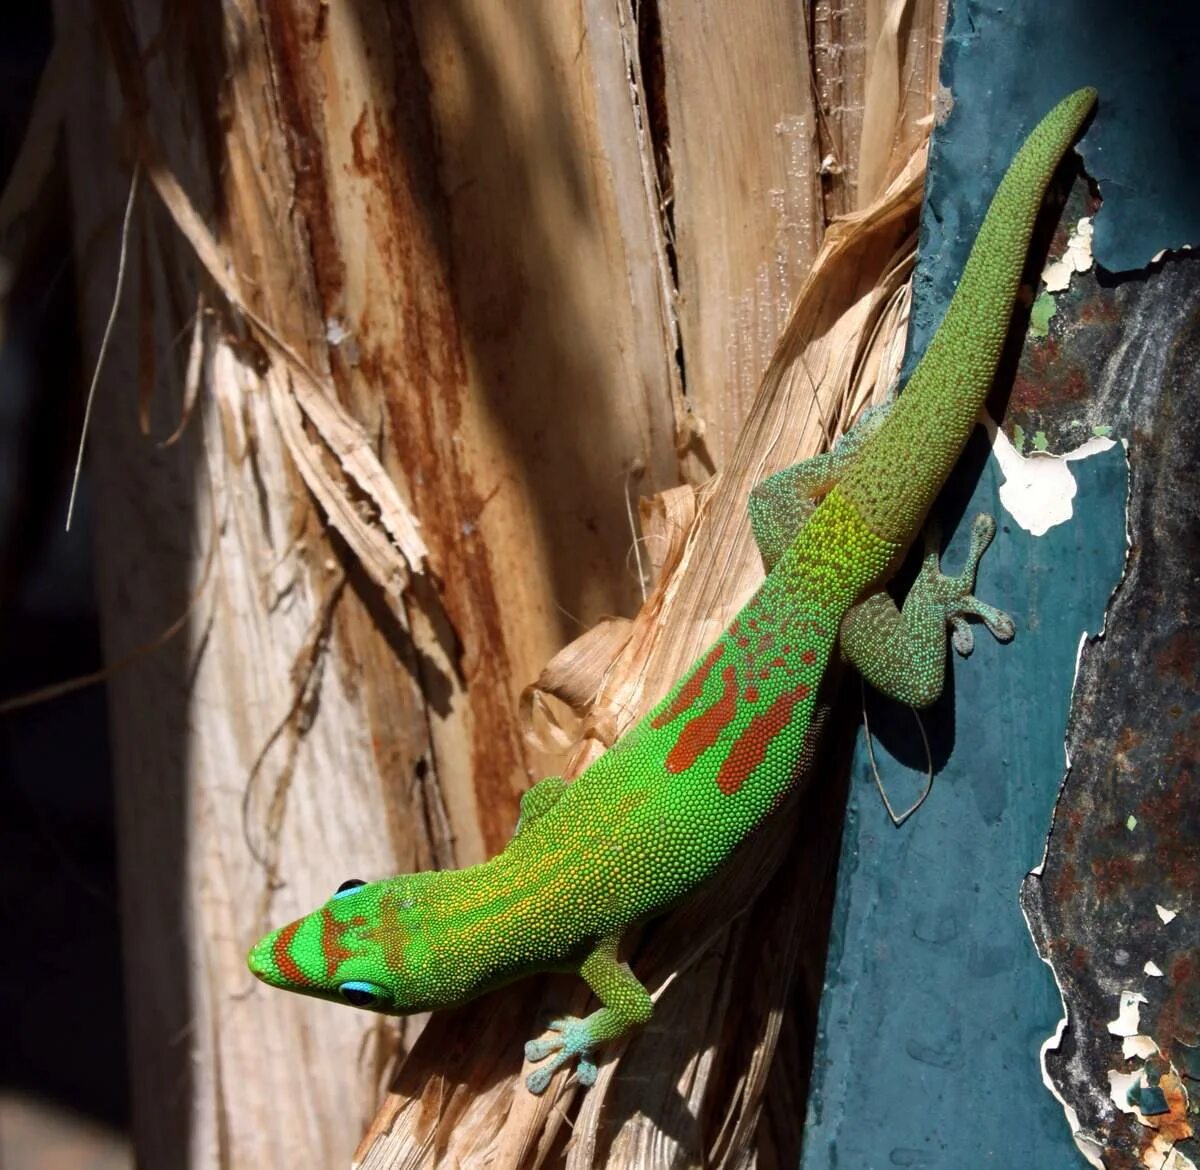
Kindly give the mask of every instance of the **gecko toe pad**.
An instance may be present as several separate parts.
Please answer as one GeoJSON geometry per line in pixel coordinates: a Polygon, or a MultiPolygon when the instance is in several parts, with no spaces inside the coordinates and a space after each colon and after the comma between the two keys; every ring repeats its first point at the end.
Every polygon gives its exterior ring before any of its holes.
{"type": "Polygon", "coordinates": [[[536,1063],[552,1056],[549,1063],[529,1074],[526,1079],[527,1088],[536,1095],[543,1092],[558,1069],[576,1059],[576,1075],[581,1084],[588,1086],[594,1083],[598,1074],[598,1068],[591,1056],[593,1041],[587,1022],[576,1017],[566,1017],[550,1022],[548,1028],[552,1035],[525,1043],[525,1055],[527,1062],[536,1063]]]}

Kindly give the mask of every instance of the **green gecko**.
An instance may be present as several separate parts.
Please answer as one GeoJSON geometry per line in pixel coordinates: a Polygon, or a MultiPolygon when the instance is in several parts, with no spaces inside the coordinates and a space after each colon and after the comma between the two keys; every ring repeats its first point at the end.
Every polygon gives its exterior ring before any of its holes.
{"type": "Polygon", "coordinates": [[[884,587],[922,530],[927,513],[974,427],[1000,358],[1034,223],[1047,183],[1095,104],[1095,90],[1079,89],[1048,113],[1016,154],[990,205],[944,319],[895,404],[870,413],[835,450],[770,477],[750,494],[751,525],[768,572],[760,588],[724,632],[663,700],[572,783],[551,776],[525,792],[514,837],[497,857],[468,869],[415,873],[374,882],[346,881],[323,907],[260,940],[247,957],[252,973],[268,984],[384,1013],[403,1014],[448,1007],[536,971],[577,971],[602,1005],[586,1017],[553,1021],[549,1036],[525,1045],[529,1062],[548,1061],[525,1079],[531,1092],[542,1093],[556,1070],[574,1061],[580,1083],[596,1080],[596,1050],[651,1018],[652,998],[618,953],[629,928],[666,912],[721,868],[809,770],[819,689],[836,649],[882,692],[914,706],[932,703],[943,687],[948,624],[960,653],[972,648],[966,616],[980,617],[1002,641],[1014,633],[1010,618],[972,596],[976,567],[996,528],[990,516],[975,519],[966,569],[953,578],[940,574],[936,544],[926,536],[926,563],[899,610],[884,587]]]}

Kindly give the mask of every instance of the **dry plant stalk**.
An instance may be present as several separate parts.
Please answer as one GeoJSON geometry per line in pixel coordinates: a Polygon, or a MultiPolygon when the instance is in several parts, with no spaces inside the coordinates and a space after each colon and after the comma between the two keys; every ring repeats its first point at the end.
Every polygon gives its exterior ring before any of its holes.
{"type": "MultiPolygon", "coordinates": [[[[879,400],[898,372],[926,152],[922,145],[875,205],[834,224],[805,284],[729,467],[700,492],[682,488],[648,503],[643,512],[648,548],[661,550],[657,586],[634,621],[593,631],[557,655],[538,682],[573,708],[590,689],[594,695],[566,773],[577,774],[658,698],[739,607],[762,574],[743,520],[746,496],[753,483],[827,441],[827,420],[852,418],[869,402],[879,400]],[[613,657],[597,658],[597,638],[613,657]]],[[[774,970],[786,987],[808,906],[805,881],[792,863],[783,903],[772,905],[779,933],[731,930],[716,948],[711,924],[731,924],[778,863],[793,827],[774,825],[757,869],[749,862],[701,900],[660,924],[632,962],[659,1002],[652,1025],[628,1044],[619,1062],[608,1060],[573,1123],[566,1161],[571,1167],[668,1165],[677,1156],[715,1166],[741,1166],[750,1153],[778,1029],[783,987],[771,987],[763,999],[729,997],[740,948],[751,954],[750,970],[774,970]],[[758,1037],[730,1104],[708,1099],[715,1044],[743,1027],[758,1037]],[[714,1112],[722,1120],[712,1141],[681,1148],[675,1136],[714,1112]],[[660,1001],[674,975],[710,947],[719,954],[687,971],[681,994],[660,1001]],[[626,1119],[616,1132],[605,1121],[606,1113],[626,1119]]],[[[587,996],[576,989],[568,1006],[562,981],[539,997],[524,985],[432,1019],[399,1075],[390,1098],[355,1157],[356,1166],[395,1168],[449,1164],[541,1165],[559,1138],[576,1087],[558,1082],[559,1091],[538,1099],[524,1091],[516,1053],[546,1014],[535,1010],[544,997],[556,1012],[583,1008],[587,996]]]]}
{"type": "MultiPolygon", "coordinates": [[[[895,372],[944,0],[713,4],[603,2],[502,10],[487,2],[176,6],[145,0],[96,0],[94,13],[59,0],[59,35],[78,57],[62,112],[74,185],[85,338],[94,343],[114,251],[113,222],[135,160],[159,198],[139,201],[134,291],[98,396],[94,442],[101,600],[112,657],[170,625],[193,594],[203,596],[184,634],[112,682],[139,1159],[146,1167],[340,1164],[372,1114],[397,1034],[372,1018],[250,988],[241,957],[265,924],[311,908],[345,876],[476,862],[504,844],[528,780],[553,769],[576,773],[669,686],[744,599],[760,572],[743,514],[751,485],[823,445],[895,372]],[[628,483],[644,490],[642,549],[657,578],[637,618],[597,624],[604,613],[634,611],[640,583],[626,568],[628,483]],[[592,632],[555,657],[579,626],[592,632]]],[[[660,999],[652,1032],[634,1039],[578,1107],[562,1082],[538,1100],[520,1088],[519,1045],[579,987],[534,980],[433,1020],[400,1067],[356,1157],[362,1166],[745,1165],[793,1158],[803,1078],[768,1076],[779,1043],[790,1067],[805,1041],[787,1014],[795,959],[819,925],[803,894],[830,867],[827,853],[793,850],[761,906],[728,927],[791,839],[781,821],[753,866],[648,933],[634,962],[660,999]]]]}

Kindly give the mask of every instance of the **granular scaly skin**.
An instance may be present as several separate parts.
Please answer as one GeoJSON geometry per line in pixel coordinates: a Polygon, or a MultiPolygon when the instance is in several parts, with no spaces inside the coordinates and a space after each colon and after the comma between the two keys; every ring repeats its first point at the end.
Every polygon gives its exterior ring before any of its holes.
{"type": "Polygon", "coordinates": [[[1047,184],[1066,149],[1095,104],[1096,91],[1086,87],[1067,96],[1037,125],[1016,155],[997,189],[942,322],[889,414],[885,433],[865,448],[841,485],[870,525],[885,538],[911,543],[935,494],[958,459],[989,390],[1010,323],[1012,310],[1033,227],[1047,184]]]}
{"type": "Polygon", "coordinates": [[[843,651],[879,687],[910,702],[930,702],[942,685],[947,621],[955,625],[958,648],[965,614],[981,615],[999,637],[1012,636],[1007,617],[971,597],[975,565],[993,531],[979,522],[968,566],[956,579],[940,576],[934,551],[901,614],[880,590],[912,541],[970,432],[994,375],[1033,226],[1047,181],[1096,100],[1094,90],[1080,90],[1052,109],[1018,153],[993,200],[945,319],[898,401],[849,457],[848,468],[812,512],[799,516],[795,496],[804,481],[775,477],[757,489],[751,518],[771,572],[730,626],[656,707],[570,785],[548,778],[525,795],[518,832],[499,856],[469,869],[404,875],[342,891],[315,912],[263,938],[249,954],[250,969],[267,984],[385,1012],[408,1013],[452,1005],[537,970],[572,970],[584,976],[603,1006],[586,1018],[555,1021],[551,1037],[527,1045],[529,1060],[551,1059],[526,1079],[540,1093],[556,1068],[574,1062],[583,1082],[595,1079],[595,1048],[650,1018],[650,997],[618,955],[619,939],[630,926],[663,913],[720,868],[797,782],[823,674],[841,637],[843,651]]]}

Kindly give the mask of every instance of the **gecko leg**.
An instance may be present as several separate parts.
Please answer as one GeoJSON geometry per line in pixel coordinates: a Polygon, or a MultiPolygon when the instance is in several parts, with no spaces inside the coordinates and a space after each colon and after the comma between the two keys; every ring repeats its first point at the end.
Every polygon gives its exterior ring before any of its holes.
{"type": "Polygon", "coordinates": [[[520,811],[517,824],[513,833],[514,838],[518,836],[530,825],[556,804],[569,786],[561,776],[551,776],[540,780],[528,789],[520,798],[520,811]]]}
{"type": "Polygon", "coordinates": [[[527,1089],[536,1094],[543,1092],[558,1069],[576,1059],[576,1076],[583,1085],[594,1084],[598,1071],[593,1052],[600,1045],[618,1038],[650,1018],[653,1007],[649,994],[627,965],[617,958],[619,938],[613,937],[601,941],[582,963],[579,972],[603,1005],[583,1019],[571,1016],[553,1021],[548,1028],[554,1035],[525,1044],[526,1061],[539,1062],[554,1054],[549,1063],[529,1074],[526,1079],[527,1089]]]}
{"type": "Polygon", "coordinates": [[[972,523],[970,548],[963,570],[955,576],[943,576],[939,564],[939,533],[936,524],[927,523],[925,531],[925,558],[917,578],[899,610],[886,590],[870,596],[851,609],[843,620],[839,635],[843,655],[878,691],[914,707],[928,706],[938,698],[944,686],[947,624],[953,629],[952,643],[959,655],[970,655],[974,644],[973,633],[965,618],[978,617],[999,641],[1009,641],[1016,631],[1010,616],[973,596],[979,560],[995,535],[996,525],[992,516],[978,515],[972,523]]]}
{"type": "Polygon", "coordinates": [[[831,450],[797,463],[766,478],[751,491],[748,503],[751,527],[766,569],[770,571],[793,541],[822,498],[842,477],[861,446],[882,424],[890,404],[881,404],[865,410],[853,427],[838,439],[831,450]]]}

